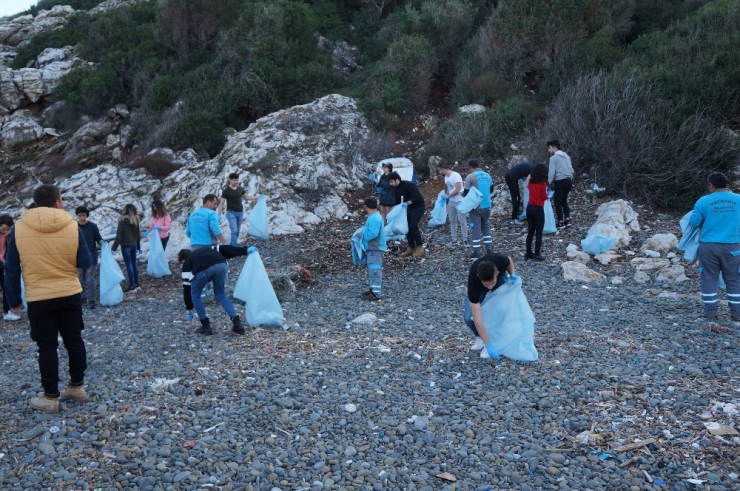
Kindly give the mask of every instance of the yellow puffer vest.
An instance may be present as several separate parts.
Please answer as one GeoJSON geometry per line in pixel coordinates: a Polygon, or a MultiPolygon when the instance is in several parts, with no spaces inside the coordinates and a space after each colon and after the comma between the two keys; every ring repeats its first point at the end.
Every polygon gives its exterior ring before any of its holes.
{"type": "Polygon", "coordinates": [[[61,209],[45,207],[40,207],[25,211],[15,226],[15,239],[20,258],[27,301],[38,301],[69,296],[82,292],[77,269],[77,256],[79,241],[78,225],[69,213],[61,209]]]}

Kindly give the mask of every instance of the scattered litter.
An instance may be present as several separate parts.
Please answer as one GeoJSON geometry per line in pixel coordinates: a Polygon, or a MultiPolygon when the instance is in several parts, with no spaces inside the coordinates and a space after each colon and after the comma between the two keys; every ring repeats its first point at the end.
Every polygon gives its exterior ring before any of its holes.
{"type": "Polygon", "coordinates": [[[455,476],[447,472],[437,474],[436,477],[442,479],[453,482],[456,482],[457,480],[455,476]]]}
{"type": "Polygon", "coordinates": [[[193,441],[188,441],[183,444],[183,448],[189,449],[187,448],[192,448],[195,446],[195,442],[193,441]]]}
{"type": "Polygon", "coordinates": [[[171,379],[163,378],[157,378],[149,384],[152,390],[156,391],[159,390],[166,390],[172,385],[180,381],[180,378],[171,379]]]}
{"type": "Polygon", "coordinates": [[[665,481],[659,478],[655,478],[657,479],[654,479],[654,484],[660,487],[664,486],[666,483],[665,481]]]}
{"type": "Polygon", "coordinates": [[[698,486],[699,486],[705,482],[705,480],[697,479],[686,479],[687,482],[694,484],[698,486]]]}
{"type": "Polygon", "coordinates": [[[607,452],[599,455],[599,459],[602,461],[606,460],[614,455],[611,455],[613,454],[607,452]]]}
{"type": "Polygon", "coordinates": [[[733,428],[733,427],[715,422],[705,422],[704,425],[711,435],[739,435],[738,431],[733,428]]]}
{"type": "Polygon", "coordinates": [[[713,322],[709,322],[711,323],[706,324],[705,329],[717,334],[731,334],[734,332],[732,328],[724,326],[721,326],[713,322]]]}
{"type": "MultiPolygon", "coordinates": [[[[713,411],[717,411],[720,410],[724,413],[730,416],[735,416],[739,414],[738,408],[736,404],[728,403],[716,402],[713,407],[713,411]]],[[[730,394],[725,394],[725,396],[730,396],[730,394]]],[[[723,396],[722,392],[720,395],[723,396]]]]}
{"type": "Polygon", "coordinates": [[[221,422],[204,430],[205,433],[207,433],[226,423],[227,422],[221,422]]]}
{"type": "Polygon", "coordinates": [[[612,449],[616,452],[625,452],[630,451],[647,446],[655,442],[655,438],[649,438],[640,442],[636,442],[618,447],[612,449]]]}
{"type": "Polygon", "coordinates": [[[405,355],[408,356],[412,356],[416,359],[419,360],[422,358],[421,355],[418,354],[413,352],[409,352],[405,355]]]}

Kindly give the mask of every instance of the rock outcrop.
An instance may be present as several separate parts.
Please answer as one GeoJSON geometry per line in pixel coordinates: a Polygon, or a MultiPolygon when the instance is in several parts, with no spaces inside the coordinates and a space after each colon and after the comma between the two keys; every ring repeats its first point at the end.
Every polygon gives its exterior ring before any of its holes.
{"type": "Polygon", "coordinates": [[[587,236],[598,235],[605,237],[611,237],[615,239],[614,247],[617,248],[627,246],[631,240],[630,231],[639,231],[638,215],[625,200],[620,200],[622,199],[601,204],[595,212],[598,218],[588,231],[587,236]]]}
{"type": "Polygon", "coordinates": [[[36,34],[60,28],[66,25],[69,17],[76,11],[68,5],[56,5],[51,10],[40,10],[36,16],[30,15],[19,16],[5,21],[0,21],[0,44],[15,47],[21,47],[31,39],[36,34]]]}

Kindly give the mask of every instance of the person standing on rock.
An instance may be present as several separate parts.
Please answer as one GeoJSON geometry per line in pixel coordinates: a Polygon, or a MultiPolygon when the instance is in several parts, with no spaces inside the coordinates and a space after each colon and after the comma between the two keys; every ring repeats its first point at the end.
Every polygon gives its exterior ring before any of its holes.
{"type": "Polygon", "coordinates": [[[699,199],[695,205],[689,221],[690,225],[701,229],[701,234],[698,255],[701,284],[701,295],[704,307],[704,317],[710,321],[718,318],[718,279],[721,272],[726,285],[729,309],[733,321],[740,321],[740,196],[727,189],[728,179],[722,172],[711,172],[707,178],[709,194],[699,199]]]}
{"type": "Polygon", "coordinates": [[[454,247],[457,243],[457,229],[459,223],[461,230],[461,234],[464,248],[468,248],[467,235],[467,221],[464,213],[461,212],[457,209],[463,198],[462,192],[463,188],[463,181],[460,174],[451,170],[450,164],[446,163],[442,163],[439,167],[438,172],[444,176],[444,181],[446,189],[445,199],[447,200],[447,213],[450,223],[451,241],[450,246],[454,247]]]}
{"type": "Polygon", "coordinates": [[[376,198],[367,198],[364,202],[364,208],[367,215],[366,221],[361,233],[362,239],[362,247],[366,254],[370,289],[362,294],[362,297],[371,301],[375,301],[381,299],[382,275],[382,262],[384,253],[387,249],[385,231],[383,220],[378,210],[378,204],[376,198]]]}
{"type": "Polygon", "coordinates": [[[152,201],[151,210],[152,215],[149,225],[148,234],[156,228],[161,240],[163,250],[165,249],[169,240],[171,227],[171,217],[164,203],[158,199],[152,201]]]}
{"type": "Polygon", "coordinates": [[[220,228],[218,216],[216,212],[219,202],[218,196],[212,194],[207,194],[202,201],[202,207],[190,214],[187,219],[185,231],[186,236],[190,239],[191,249],[195,249],[203,247],[209,247],[214,244],[214,238],[217,243],[224,243],[225,239],[220,228]]]}
{"type": "Polygon", "coordinates": [[[472,229],[472,243],[473,251],[470,258],[479,258],[481,251],[481,240],[488,254],[493,252],[492,239],[490,224],[491,200],[491,193],[493,189],[493,181],[490,175],[479,168],[479,164],[477,160],[469,160],[470,173],[465,178],[463,196],[466,196],[468,192],[472,187],[476,187],[484,197],[478,207],[470,211],[469,216],[472,229]]]}
{"type": "Polygon", "coordinates": [[[394,190],[389,181],[388,177],[393,170],[393,165],[390,163],[384,163],[382,166],[382,173],[378,179],[377,186],[381,189],[379,198],[380,212],[384,224],[387,215],[393,208],[396,203],[396,198],[394,190]]]}
{"type": "Polygon", "coordinates": [[[259,195],[248,195],[244,189],[239,184],[239,174],[235,173],[231,173],[228,177],[228,185],[223,189],[221,197],[218,204],[218,215],[221,215],[224,203],[226,203],[226,217],[229,224],[230,232],[230,246],[238,246],[238,239],[243,219],[243,209],[242,199],[246,200],[255,201],[258,199],[259,195]]]}
{"type": "Polygon", "coordinates": [[[209,247],[203,247],[193,250],[183,249],[178,252],[178,259],[182,266],[183,292],[186,309],[191,312],[194,308],[202,326],[195,333],[209,335],[213,334],[210,320],[207,316],[201,295],[205,287],[210,282],[213,286],[214,295],[232,321],[232,332],[240,335],[245,333],[245,329],[225,291],[227,272],[227,258],[235,257],[248,254],[248,249],[244,247],[221,245],[209,247]]]}
{"type": "Polygon", "coordinates": [[[469,270],[467,286],[467,295],[464,312],[464,320],[475,336],[475,341],[470,350],[480,350],[480,358],[499,358],[498,352],[488,336],[483,320],[481,306],[487,294],[495,290],[507,281],[510,275],[514,275],[515,269],[513,260],[508,256],[497,253],[489,253],[473,262],[469,270]]]}
{"type": "Polygon", "coordinates": [[[526,240],[526,253],[525,257],[527,260],[544,261],[545,259],[541,255],[542,237],[545,221],[544,205],[547,198],[547,189],[548,169],[545,164],[538,164],[534,168],[529,177],[527,184],[529,191],[529,201],[526,209],[528,228],[526,240]],[[533,253],[532,248],[533,237],[535,240],[535,247],[533,253]]]}
{"type": "Polygon", "coordinates": [[[141,288],[139,284],[139,274],[136,256],[140,249],[141,233],[139,226],[139,219],[136,207],[132,204],[126,204],[117,224],[116,237],[111,247],[111,251],[115,251],[120,243],[128,280],[128,286],[123,292],[133,292],[137,291],[141,288]]]}
{"type": "MultiPolygon", "coordinates": [[[[510,193],[512,208],[511,220],[513,225],[521,225],[521,221],[519,220],[520,208],[524,206],[521,196],[519,186],[520,180],[524,185],[525,193],[527,190],[526,179],[533,170],[533,164],[529,162],[523,162],[509,168],[505,175],[505,181],[510,193]]],[[[521,210],[526,212],[526,209],[521,210]]]]}
{"type": "Polygon", "coordinates": [[[560,142],[557,140],[552,140],[547,142],[548,151],[551,155],[549,162],[548,182],[554,191],[553,199],[555,207],[555,212],[557,216],[557,222],[556,226],[558,229],[570,226],[570,209],[567,200],[572,187],[572,181],[574,173],[570,158],[567,153],[561,150],[560,142]]]}
{"type": "Polygon", "coordinates": [[[396,197],[396,203],[406,208],[409,231],[407,235],[408,245],[408,249],[399,257],[424,257],[425,255],[419,224],[425,211],[425,202],[417,186],[411,182],[402,180],[400,176],[397,172],[393,172],[388,175],[390,185],[394,188],[396,197]]]}
{"type": "Polygon", "coordinates": [[[92,258],[91,267],[86,269],[80,268],[78,271],[80,282],[83,288],[82,297],[82,301],[87,304],[90,309],[94,309],[96,305],[95,271],[97,264],[97,246],[102,244],[103,240],[98,227],[95,223],[88,220],[89,214],[89,210],[83,206],[78,206],[75,211],[78,225],[85,239],[92,258]]]}
{"type": "Polygon", "coordinates": [[[5,285],[12,310],[17,313],[22,309],[21,292],[21,267],[24,282],[31,338],[38,345],[38,362],[44,396],[30,399],[30,407],[50,414],[59,413],[59,399],[84,401],[88,398],[84,388],[84,376],[86,368],[86,348],[80,332],[84,329],[81,297],[82,287],[79,280],[78,268],[86,269],[91,266],[92,260],[84,235],[71,215],[63,209],[62,199],[59,189],[55,186],[46,184],[34,189],[33,198],[37,207],[23,213],[10,235],[8,241],[5,285]],[[65,391],[59,392],[58,341],[60,335],[68,354],[70,382],[65,391]]]}

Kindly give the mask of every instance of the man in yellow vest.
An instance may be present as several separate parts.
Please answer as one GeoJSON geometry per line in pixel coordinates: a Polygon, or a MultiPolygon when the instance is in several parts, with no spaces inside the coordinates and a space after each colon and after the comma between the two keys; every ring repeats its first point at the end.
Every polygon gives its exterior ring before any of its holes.
{"type": "Polygon", "coordinates": [[[5,286],[12,312],[18,312],[22,307],[20,280],[22,267],[31,337],[38,345],[38,361],[44,393],[43,397],[32,398],[30,402],[31,407],[47,413],[59,413],[59,398],[83,401],[88,398],[83,385],[86,366],[86,349],[80,332],[84,329],[82,317],[81,295],[82,289],[78,275],[78,268],[90,268],[91,256],[84,237],[73,217],[63,209],[61,193],[57,187],[49,184],[40,186],[34,190],[33,197],[36,207],[24,212],[9,235],[6,262],[5,286]],[[60,394],[58,387],[59,377],[57,348],[59,334],[68,353],[70,380],[69,386],[60,394]]]}

